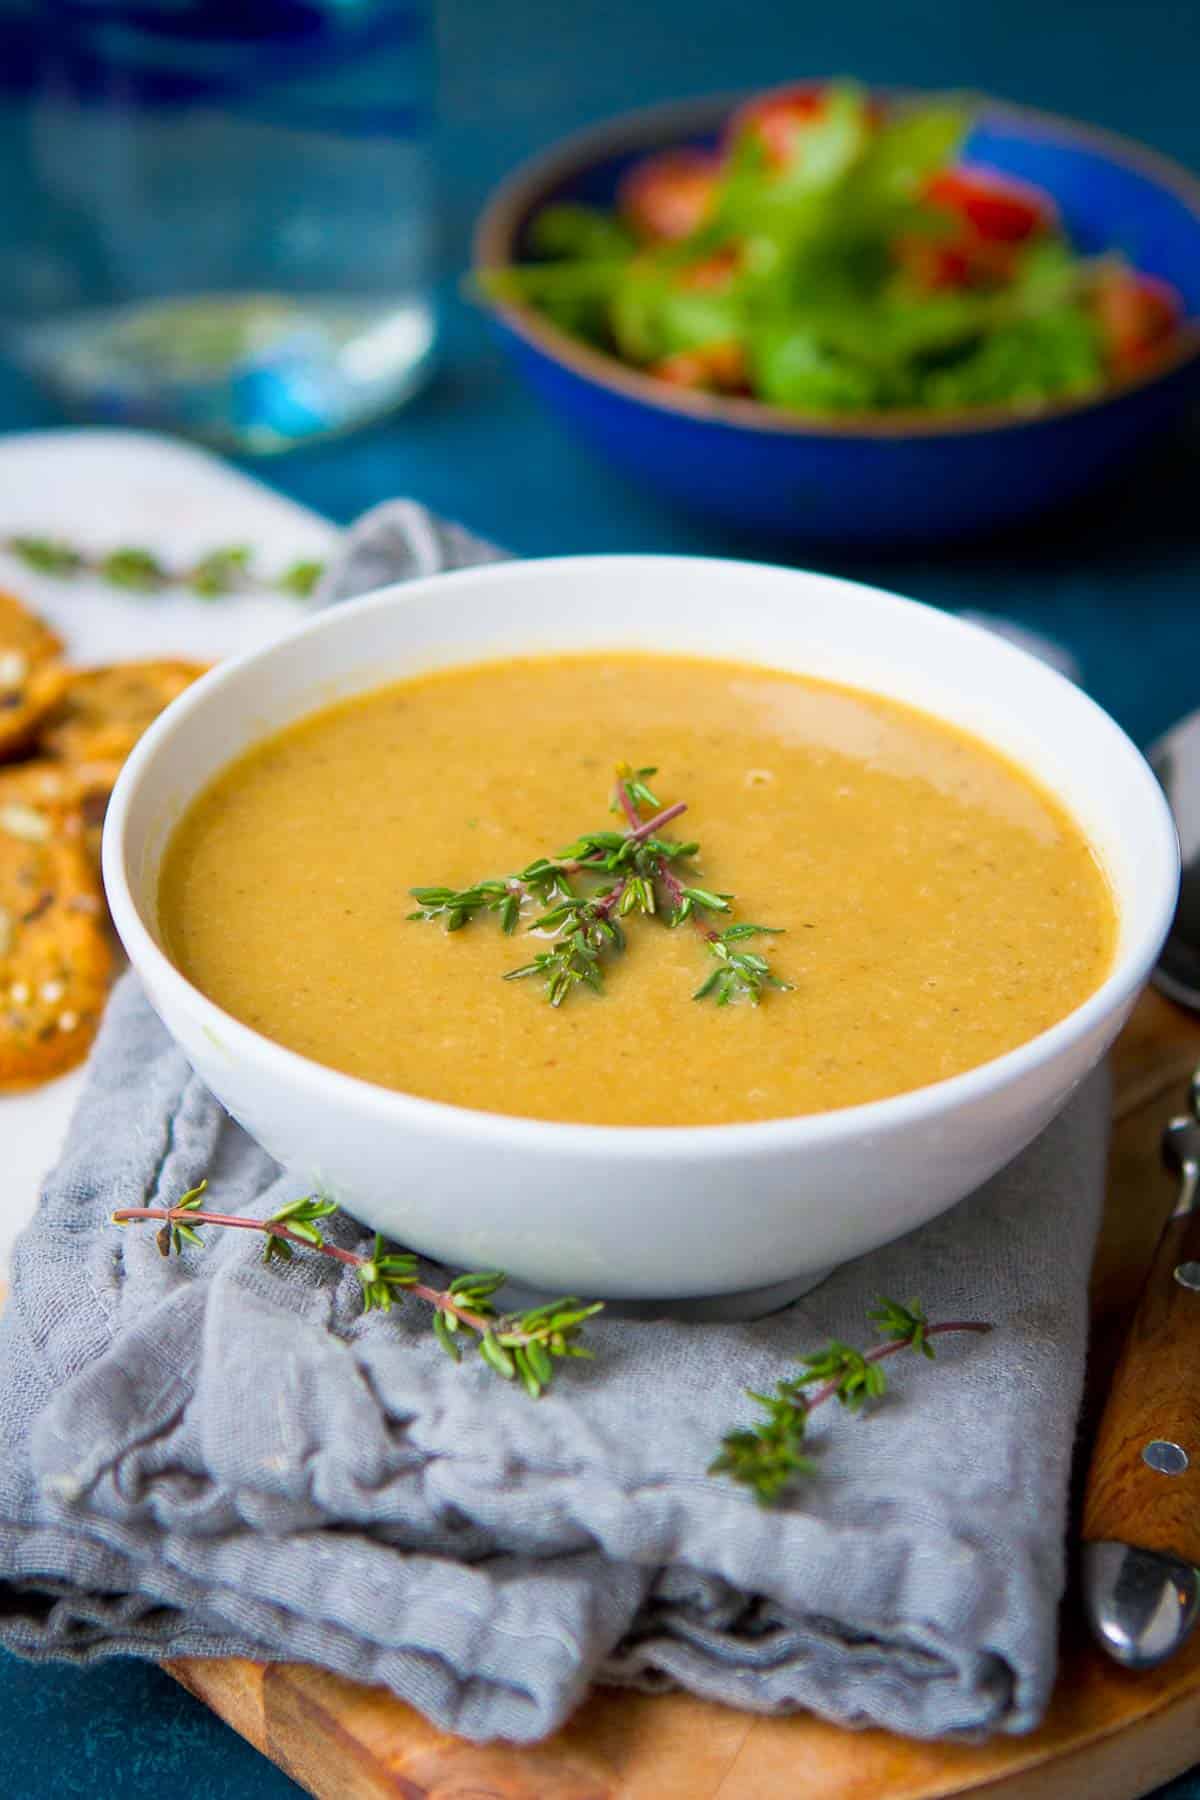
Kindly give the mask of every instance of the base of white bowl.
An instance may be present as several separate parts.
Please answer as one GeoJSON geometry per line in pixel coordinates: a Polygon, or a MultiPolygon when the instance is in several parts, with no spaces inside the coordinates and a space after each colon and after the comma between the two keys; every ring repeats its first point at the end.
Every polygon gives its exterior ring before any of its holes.
{"type": "MultiPolygon", "coordinates": [[[[735,1292],[702,1297],[659,1300],[616,1299],[605,1301],[605,1312],[612,1317],[632,1319],[670,1318],[686,1322],[709,1323],[752,1321],[782,1310],[823,1282],[833,1272],[832,1268],[825,1268],[790,1280],[735,1292]]],[[[509,1282],[497,1295],[495,1303],[503,1311],[523,1311],[545,1304],[556,1295],[509,1282]]]]}

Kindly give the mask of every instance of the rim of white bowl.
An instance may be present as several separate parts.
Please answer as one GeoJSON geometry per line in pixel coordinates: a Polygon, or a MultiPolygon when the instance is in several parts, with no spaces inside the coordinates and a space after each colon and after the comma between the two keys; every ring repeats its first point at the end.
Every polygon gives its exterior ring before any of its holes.
{"type": "MultiPolygon", "coordinates": [[[[616,1157],[700,1161],[719,1153],[839,1141],[931,1119],[1022,1077],[1131,1001],[1147,980],[1175,913],[1179,868],[1179,841],[1165,795],[1137,746],[1111,716],[1074,683],[1021,647],[949,612],[868,584],[822,574],[819,579],[914,610],[928,624],[987,643],[990,654],[1032,665],[1084,707],[1140,771],[1167,878],[1157,904],[1100,986],[1063,1019],[1002,1055],[943,1080],[855,1106],[759,1121],[669,1126],[610,1125],[534,1118],[471,1108],[391,1089],[322,1064],[264,1036],[215,1004],[174,965],[145,923],[125,873],[125,835],[141,781],[161,748],[181,722],[245,668],[264,663],[293,643],[438,590],[502,582],[524,567],[565,574],[584,565],[613,571],[637,563],[744,571],[750,580],[765,570],[803,578],[809,571],[736,559],[649,553],[620,553],[506,560],[401,582],[323,609],[268,645],[222,661],[176,698],[144,733],[120,773],[107,811],[102,842],[102,873],[113,921],[136,973],[147,967],[154,985],[171,990],[213,1038],[239,1051],[316,1101],[337,1098],[392,1124],[420,1123],[432,1129],[501,1141],[508,1148],[564,1147],[573,1139],[580,1148],[616,1157]]],[[[467,646],[463,664],[500,657],[472,657],[467,646]]]]}

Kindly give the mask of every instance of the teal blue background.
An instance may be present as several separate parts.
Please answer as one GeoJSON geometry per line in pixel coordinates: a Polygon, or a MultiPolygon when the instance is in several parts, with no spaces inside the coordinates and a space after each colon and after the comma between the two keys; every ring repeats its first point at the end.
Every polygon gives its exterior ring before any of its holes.
{"type": "MultiPolygon", "coordinates": [[[[688,0],[443,0],[442,164],[445,235],[442,372],[425,394],[392,422],[349,442],[313,449],[259,469],[293,496],[341,521],[388,495],[407,492],[525,554],[618,549],[760,554],[763,548],[666,512],[579,450],[521,389],[457,288],[473,218],[491,184],[519,158],[578,125],[656,99],[841,71],[879,82],[972,86],[1095,121],[1146,140],[1200,170],[1200,109],[1196,102],[1200,20],[1193,0],[836,0],[829,6],[688,0]]],[[[1070,516],[1001,543],[883,562],[822,555],[819,566],[881,582],[936,603],[1004,612],[1061,639],[1079,656],[1090,689],[1142,742],[1200,701],[1200,426],[1192,424],[1113,489],[1070,516]]],[[[0,1764],[5,1800],[106,1796],[161,1788],[192,1800],[267,1800],[296,1790],[289,1781],[155,1669],[121,1660],[78,1670],[0,1660],[0,1764]]],[[[18,376],[0,368],[0,430],[52,424],[55,415],[18,376]]],[[[1163,1790],[1173,1800],[1200,1800],[1200,1775],[1163,1790]]]]}

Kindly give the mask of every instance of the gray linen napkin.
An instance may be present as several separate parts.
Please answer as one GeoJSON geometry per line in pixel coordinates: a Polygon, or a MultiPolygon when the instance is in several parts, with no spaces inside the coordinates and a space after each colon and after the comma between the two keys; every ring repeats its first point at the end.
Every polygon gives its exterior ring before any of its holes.
{"type": "MultiPolygon", "coordinates": [[[[1109,1099],[1103,1074],[1089,1081],[1039,1141],[975,1196],[915,1235],[841,1270],[807,1298],[763,1322],[722,1326],[601,1318],[591,1332],[599,1360],[572,1368],[537,1405],[474,1362],[457,1369],[436,1349],[420,1307],[362,1317],[355,1277],[317,1255],[264,1269],[251,1234],[208,1232],[208,1250],[162,1261],[151,1229],[106,1226],[115,1204],[167,1203],[206,1174],[221,1210],[265,1214],[294,1193],[275,1165],[221,1112],[127,976],[111,1002],[66,1151],[16,1252],[12,1293],[0,1323],[0,1643],[31,1657],[226,1655],[304,1660],[392,1688],[443,1727],[476,1739],[534,1740],[560,1724],[594,1680],[683,1687],[741,1707],[777,1712],[804,1706],[846,1724],[877,1724],[918,1736],[1030,1730],[1052,1686],[1069,1465],[1085,1348],[1085,1286],[1102,1191],[1109,1099]],[[937,1364],[898,1358],[891,1397],[864,1421],[825,1408],[813,1419],[821,1471],[773,1512],[704,1470],[721,1432],[748,1417],[744,1388],[770,1386],[803,1351],[832,1336],[862,1342],[865,1310],[880,1292],[923,1299],[933,1317],[989,1319],[991,1336],[942,1339],[937,1364]]],[[[380,510],[350,537],[346,559],[325,584],[328,599],[388,575],[474,559],[472,542],[410,506],[380,510]]],[[[350,1219],[335,1220],[336,1242],[363,1238],[350,1219]]]]}

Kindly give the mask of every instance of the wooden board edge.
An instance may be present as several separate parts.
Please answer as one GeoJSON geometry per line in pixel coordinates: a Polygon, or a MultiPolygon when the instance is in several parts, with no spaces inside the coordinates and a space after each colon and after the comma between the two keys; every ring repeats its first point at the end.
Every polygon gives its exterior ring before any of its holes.
{"type": "Polygon", "coordinates": [[[160,1666],[198,1700],[207,1705],[263,1755],[269,1755],[263,1700],[265,1665],[238,1658],[171,1658],[163,1661],[160,1666]]]}
{"type": "MultiPolygon", "coordinates": [[[[1152,1791],[1192,1769],[1200,1757],[1200,1691],[1189,1689],[1177,1694],[1161,1708],[1137,1716],[1136,1720],[1121,1719],[1086,1743],[1031,1764],[1019,1772],[929,1793],[928,1800],[1051,1800],[1144,1800],[1152,1791]]],[[[722,1794],[719,1800],[733,1800],[722,1794]]]]}

